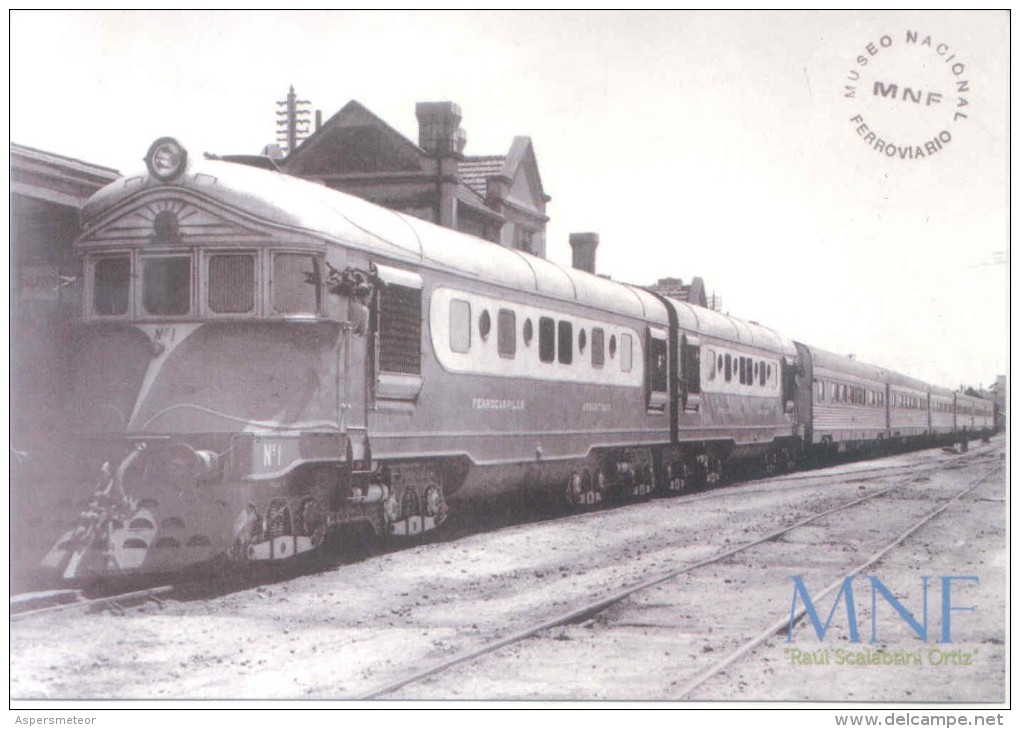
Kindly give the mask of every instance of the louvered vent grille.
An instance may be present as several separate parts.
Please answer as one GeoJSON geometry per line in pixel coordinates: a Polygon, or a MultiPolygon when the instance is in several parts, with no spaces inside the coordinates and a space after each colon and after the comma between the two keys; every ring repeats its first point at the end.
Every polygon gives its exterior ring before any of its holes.
{"type": "Polygon", "coordinates": [[[379,367],[380,371],[407,374],[421,374],[421,290],[392,284],[388,284],[380,293],[379,326],[380,343],[379,348],[379,367]]]}

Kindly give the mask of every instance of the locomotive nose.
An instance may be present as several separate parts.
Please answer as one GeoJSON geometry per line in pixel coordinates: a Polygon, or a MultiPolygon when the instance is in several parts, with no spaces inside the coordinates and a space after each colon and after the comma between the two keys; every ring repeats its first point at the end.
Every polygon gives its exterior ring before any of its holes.
{"type": "Polygon", "coordinates": [[[121,574],[143,570],[154,571],[174,570],[211,558],[217,532],[210,522],[211,515],[188,508],[195,489],[218,479],[221,473],[220,460],[214,452],[193,448],[185,443],[139,445],[112,471],[106,463],[100,470],[97,490],[73,526],[56,543],[43,560],[42,568],[59,572],[67,580],[121,574]]]}

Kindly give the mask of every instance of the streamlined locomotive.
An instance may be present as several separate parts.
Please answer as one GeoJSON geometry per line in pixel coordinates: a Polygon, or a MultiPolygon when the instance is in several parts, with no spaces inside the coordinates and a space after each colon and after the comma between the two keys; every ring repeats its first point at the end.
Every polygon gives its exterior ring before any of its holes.
{"type": "Polygon", "coordinates": [[[385,536],[412,536],[440,527],[452,508],[469,508],[473,496],[531,489],[552,491],[578,506],[717,482],[732,461],[757,461],[768,471],[789,467],[812,451],[828,453],[991,431],[991,404],[797,343],[777,331],[463,235],[309,182],[247,165],[213,159],[192,159],[177,141],[162,137],[146,154],[147,173],[120,179],[93,196],[83,211],[84,231],[75,245],[83,264],[83,315],[77,396],[85,509],[45,558],[46,565],[68,579],[121,573],[166,571],[224,556],[239,561],[283,560],[336,548],[339,530],[359,525],[385,536]]]}

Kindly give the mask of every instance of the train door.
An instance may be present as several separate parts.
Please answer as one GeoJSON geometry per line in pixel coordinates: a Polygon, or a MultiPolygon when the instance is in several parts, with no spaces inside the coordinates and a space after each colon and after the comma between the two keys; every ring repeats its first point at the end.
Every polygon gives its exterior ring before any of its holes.
{"type": "Polygon", "coordinates": [[[649,413],[664,414],[668,401],[669,364],[667,331],[649,327],[647,333],[646,362],[646,387],[647,409],[649,413]]]}
{"type": "Polygon", "coordinates": [[[679,394],[682,410],[686,412],[695,412],[699,410],[701,389],[700,384],[701,365],[700,340],[696,337],[689,335],[683,335],[681,339],[681,366],[679,394]]]}
{"type": "Polygon", "coordinates": [[[373,349],[373,314],[375,287],[371,273],[351,268],[341,273],[337,272],[338,292],[346,295],[346,319],[349,325],[341,329],[337,347],[338,369],[338,424],[342,432],[348,435],[348,460],[364,464],[364,468],[370,467],[371,457],[368,436],[369,383],[371,375],[371,353],[373,349]]]}
{"type": "Polygon", "coordinates": [[[804,444],[812,444],[813,432],[813,407],[814,389],[813,364],[810,351],[805,345],[795,341],[799,366],[796,371],[795,378],[796,393],[795,398],[795,418],[804,444]]]}
{"type": "Polygon", "coordinates": [[[885,432],[887,437],[891,436],[891,418],[892,398],[892,394],[890,385],[887,382],[884,387],[885,432]]]}
{"type": "Polygon", "coordinates": [[[785,413],[796,416],[796,408],[797,404],[795,399],[797,391],[797,386],[796,377],[798,369],[797,362],[789,360],[784,357],[781,360],[781,396],[785,413]]]}

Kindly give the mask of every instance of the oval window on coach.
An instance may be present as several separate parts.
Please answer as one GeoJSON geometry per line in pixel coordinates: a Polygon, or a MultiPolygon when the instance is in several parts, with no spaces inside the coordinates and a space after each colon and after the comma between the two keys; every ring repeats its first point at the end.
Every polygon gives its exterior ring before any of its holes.
{"type": "Polygon", "coordinates": [[[273,311],[278,314],[301,314],[318,315],[321,305],[320,263],[317,256],[297,253],[276,253],[273,257],[272,267],[271,298],[273,311]]]}
{"type": "Polygon", "coordinates": [[[145,313],[154,316],[186,316],[191,310],[191,294],[192,262],[191,256],[161,256],[142,258],[142,305],[145,313]]]}
{"type": "Polygon", "coordinates": [[[122,316],[128,313],[130,298],[131,266],[131,258],[127,254],[97,258],[92,265],[92,313],[99,316],[122,316]]]}
{"type": "Polygon", "coordinates": [[[206,282],[207,289],[206,296],[207,305],[210,313],[222,315],[254,314],[256,301],[256,259],[254,254],[231,254],[211,254],[207,257],[206,282]]]}

